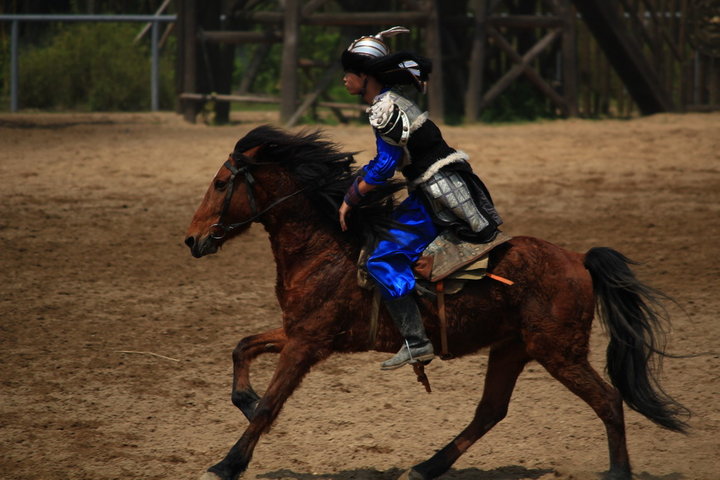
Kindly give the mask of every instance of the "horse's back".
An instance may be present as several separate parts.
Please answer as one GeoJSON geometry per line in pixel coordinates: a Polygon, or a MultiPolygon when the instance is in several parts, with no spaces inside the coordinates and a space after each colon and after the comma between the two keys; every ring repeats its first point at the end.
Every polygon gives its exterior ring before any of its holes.
{"type": "Polygon", "coordinates": [[[570,348],[578,355],[585,356],[587,352],[591,324],[595,308],[592,280],[583,263],[585,255],[567,250],[541,239],[525,236],[512,238],[503,249],[497,251],[492,272],[514,281],[514,285],[505,291],[503,298],[507,304],[512,305],[518,317],[520,332],[530,354],[534,356],[538,354],[536,350],[570,348]]]}
{"type": "Polygon", "coordinates": [[[555,285],[567,282],[574,283],[581,283],[590,282],[589,287],[592,288],[590,276],[583,264],[585,254],[570,251],[545,240],[528,236],[517,236],[505,243],[502,248],[496,249],[492,262],[493,266],[493,273],[500,275],[507,274],[509,279],[515,278],[520,282],[532,287],[544,287],[548,280],[552,280],[555,285]]]}

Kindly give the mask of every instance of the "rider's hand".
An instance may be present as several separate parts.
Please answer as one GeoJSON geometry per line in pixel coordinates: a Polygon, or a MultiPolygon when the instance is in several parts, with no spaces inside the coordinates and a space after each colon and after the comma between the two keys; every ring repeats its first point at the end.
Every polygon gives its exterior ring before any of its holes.
{"type": "Polygon", "coordinates": [[[339,209],[339,220],[342,231],[347,231],[346,217],[348,212],[350,211],[352,207],[351,208],[348,204],[343,201],[339,209]]]}

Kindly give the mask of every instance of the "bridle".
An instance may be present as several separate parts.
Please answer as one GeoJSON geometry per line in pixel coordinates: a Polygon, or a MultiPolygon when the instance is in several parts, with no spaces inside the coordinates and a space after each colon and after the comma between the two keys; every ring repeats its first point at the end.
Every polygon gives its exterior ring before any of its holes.
{"type": "Polygon", "coordinates": [[[223,239],[227,234],[240,227],[256,221],[260,217],[279,204],[291,198],[308,189],[309,185],[290,194],[278,198],[260,211],[258,211],[256,199],[253,190],[256,181],[250,171],[251,167],[265,165],[274,165],[270,162],[263,163],[259,162],[253,162],[251,158],[243,153],[237,153],[233,152],[225,162],[224,167],[228,169],[231,173],[228,183],[223,205],[219,218],[219,222],[210,226],[211,232],[210,237],[216,240],[223,239]],[[242,177],[246,186],[248,198],[252,213],[251,217],[240,222],[227,224],[222,221],[228,210],[235,190],[237,176],[242,177]]]}

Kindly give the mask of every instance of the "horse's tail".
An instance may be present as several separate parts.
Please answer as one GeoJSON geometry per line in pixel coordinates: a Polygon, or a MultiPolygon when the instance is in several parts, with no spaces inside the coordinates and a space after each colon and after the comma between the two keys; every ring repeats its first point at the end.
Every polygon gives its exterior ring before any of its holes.
{"type": "Polygon", "coordinates": [[[689,411],[663,391],[654,373],[660,366],[660,361],[665,355],[663,321],[667,319],[666,312],[659,301],[669,298],[661,292],[640,282],[629,267],[633,262],[613,249],[602,247],[589,250],[585,257],[584,265],[591,274],[599,315],[610,337],[607,353],[607,371],[613,385],[618,389],[627,405],[657,424],[672,431],[687,432],[688,425],[678,417],[689,415],[689,411]]]}

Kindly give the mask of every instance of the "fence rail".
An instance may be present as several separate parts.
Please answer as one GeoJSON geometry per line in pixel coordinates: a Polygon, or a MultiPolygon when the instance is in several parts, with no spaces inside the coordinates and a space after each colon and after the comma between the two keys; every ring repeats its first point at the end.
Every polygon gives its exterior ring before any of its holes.
{"type": "Polygon", "coordinates": [[[19,23],[24,22],[138,22],[151,24],[151,109],[156,112],[159,108],[159,23],[176,22],[176,15],[89,15],[81,14],[77,15],[47,14],[0,14],[0,21],[11,22],[10,57],[11,61],[10,86],[10,108],[12,112],[17,112],[19,108],[19,23]]]}

